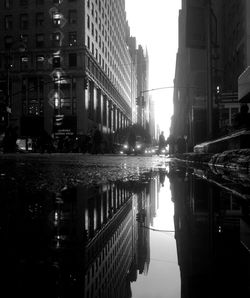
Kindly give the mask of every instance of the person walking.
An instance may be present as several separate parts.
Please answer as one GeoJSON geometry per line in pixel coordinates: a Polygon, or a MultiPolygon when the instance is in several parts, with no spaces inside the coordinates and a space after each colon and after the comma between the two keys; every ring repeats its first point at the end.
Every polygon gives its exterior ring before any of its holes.
{"type": "Polygon", "coordinates": [[[159,155],[164,148],[165,150],[165,146],[166,144],[165,139],[164,132],[162,131],[159,137],[159,141],[158,154],[159,155]]]}

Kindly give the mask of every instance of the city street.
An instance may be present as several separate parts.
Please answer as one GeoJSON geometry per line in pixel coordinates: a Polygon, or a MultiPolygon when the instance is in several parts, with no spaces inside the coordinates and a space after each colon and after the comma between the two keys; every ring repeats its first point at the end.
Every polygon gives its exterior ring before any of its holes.
{"type": "Polygon", "coordinates": [[[71,186],[98,184],[110,181],[137,179],[141,173],[152,171],[166,166],[167,156],[137,156],[115,155],[102,155],[80,154],[69,153],[65,154],[56,153],[52,154],[46,154],[33,153],[29,154],[0,154],[1,171],[1,178],[10,178],[18,184],[24,186],[28,189],[32,190],[44,189],[52,191],[59,191],[63,188],[71,186]]]}
{"type": "Polygon", "coordinates": [[[237,176],[229,175],[221,169],[215,169],[203,166],[199,168],[162,156],[91,155],[87,154],[0,154],[0,187],[1,191],[0,212],[0,235],[2,240],[1,269],[4,274],[4,285],[10,290],[9,298],[21,293],[29,297],[106,297],[110,298],[169,297],[181,298],[182,285],[192,280],[185,290],[194,294],[192,297],[220,297],[226,291],[228,297],[235,297],[235,293],[241,293],[241,298],[248,294],[250,240],[249,236],[249,176],[237,172],[237,176]],[[195,289],[191,286],[198,277],[199,281],[195,289]],[[204,288],[210,290],[204,294],[204,288]]]}

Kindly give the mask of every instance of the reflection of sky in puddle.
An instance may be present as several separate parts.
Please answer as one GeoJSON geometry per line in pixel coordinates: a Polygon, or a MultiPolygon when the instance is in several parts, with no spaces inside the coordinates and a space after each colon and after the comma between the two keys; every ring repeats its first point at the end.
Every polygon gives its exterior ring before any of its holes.
{"type": "Polygon", "coordinates": [[[131,283],[133,298],[141,297],[145,298],[147,297],[162,298],[160,297],[169,298],[179,298],[181,285],[180,278],[180,272],[178,264],[176,248],[176,242],[174,236],[174,204],[171,200],[171,194],[169,180],[165,179],[164,186],[161,186],[158,195],[156,215],[153,221],[152,228],[150,231],[150,263],[147,275],[139,275],[136,283],[131,283]],[[173,232],[164,232],[168,230],[173,232]]]}

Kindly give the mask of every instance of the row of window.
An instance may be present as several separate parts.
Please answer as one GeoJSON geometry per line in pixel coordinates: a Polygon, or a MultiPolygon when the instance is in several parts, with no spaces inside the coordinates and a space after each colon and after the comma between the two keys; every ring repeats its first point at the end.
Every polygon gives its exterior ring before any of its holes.
{"type": "Polygon", "coordinates": [[[130,79],[128,77],[126,82],[125,80],[125,76],[121,69],[121,63],[119,69],[118,64],[115,63],[115,60],[109,52],[107,52],[106,46],[105,49],[105,58],[107,59],[108,63],[106,61],[102,55],[101,56],[101,51],[99,52],[97,48],[95,48],[93,41],[90,46],[90,39],[88,35],[87,40],[87,46],[90,51],[109,78],[116,87],[121,94],[126,98],[129,97],[130,92],[130,88],[129,85],[130,79]]]}
{"type": "MultiPolygon", "coordinates": [[[[30,14],[24,13],[19,15],[19,26],[21,30],[26,30],[32,27],[34,24],[30,22],[30,14]]],[[[4,29],[7,30],[12,30],[14,27],[14,19],[16,23],[17,17],[13,15],[5,15],[4,18],[4,29]]],[[[40,27],[44,26],[45,22],[45,14],[42,12],[37,12],[35,15],[35,22],[34,22],[36,27],[40,27]]],[[[52,25],[57,26],[61,26],[63,22],[66,22],[63,15],[59,13],[54,13],[52,17],[52,25]]],[[[67,23],[70,24],[76,24],[77,22],[77,11],[75,10],[69,10],[68,13],[67,23]]]]}
{"type": "Polygon", "coordinates": [[[125,37],[126,26],[124,9],[121,5],[121,1],[114,2],[108,1],[104,2],[105,10],[103,6],[103,1],[95,0],[90,1],[87,1],[87,9],[86,26],[89,32],[87,36],[86,45],[88,47],[92,54],[113,82],[113,78],[108,75],[111,73],[106,67],[106,63],[112,68],[117,78],[122,84],[115,84],[125,97],[129,96],[130,90],[130,69],[129,65],[130,59],[126,44],[125,37]],[[101,51],[103,55],[100,55],[101,51]]]}
{"type": "MultiPolygon", "coordinates": [[[[32,0],[4,0],[3,5],[4,3],[4,8],[9,9],[13,8],[15,6],[13,5],[19,4],[19,6],[23,7],[27,7],[34,1],[32,0]]],[[[45,3],[45,0],[36,0],[36,4],[37,6],[46,4],[45,3]]],[[[61,4],[63,0],[51,0],[51,4],[61,4]]],[[[68,0],[68,2],[75,2],[78,0],[68,0]]]]}
{"type": "MultiPolygon", "coordinates": [[[[62,42],[63,38],[61,33],[60,32],[56,32],[51,34],[51,42],[50,46],[55,47],[62,46],[62,42]]],[[[35,35],[35,47],[38,48],[44,48],[46,44],[45,43],[45,38],[46,34],[40,33],[35,35]]],[[[67,45],[71,47],[77,45],[77,33],[78,32],[74,31],[72,32],[68,32],[68,40],[67,45]]],[[[11,36],[5,36],[4,42],[5,46],[6,49],[10,49],[12,48],[15,41],[15,39],[11,36]]],[[[24,43],[28,48],[29,42],[29,36],[25,34],[20,35],[20,43],[24,43]]]]}
{"type": "MultiPolygon", "coordinates": [[[[6,61],[6,57],[0,57],[0,68],[7,68],[5,67],[12,68],[16,68],[20,67],[20,70],[26,70],[30,68],[34,65],[34,57],[35,59],[35,66],[37,70],[41,70],[48,69],[49,65],[51,64],[53,69],[54,68],[59,68],[62,66],[61,63],[61,57],[53,57],[51,60],[46,58],[44,55],[36,55],[36,57],[31,56],[27,55],[22,55],[19,60],[19,62],[9,59],[8,65],[4,65],[3,61],[7,62],[6,61]]],[[[67,66],[70,67],[77,67],[77,54],[75,53],[69,53],[67,58],[67,66]]],[[[64,63],[65,65],[65,61],[64,59],[64,63]]]]}

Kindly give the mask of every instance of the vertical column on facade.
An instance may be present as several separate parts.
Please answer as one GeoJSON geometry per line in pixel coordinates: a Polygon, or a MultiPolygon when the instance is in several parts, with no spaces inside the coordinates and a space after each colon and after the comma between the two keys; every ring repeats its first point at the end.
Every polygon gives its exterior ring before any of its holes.
{"type": "Polygon", "coordinates": [[[54,114],[54,106],[55,102],[54,93],[54,86],[53,79],[52,77],[51,82],[47,83],[44,84],[44,128],[48,133],[52,133],[53,132],[54,114]]]}
{"type": "Polygon", "coordinates": [[[124,126],[124,114],[122,112],[121,117],[121,127],[123,130],[124,126]]]}
{"type": "Polygon", "coordinates": [[[113,112],[112,114],[113,108],[112,102],[113,101],[109,100],[108,105],[108,124],[110,133],[114,132],[113,131],[113,112]]]}
{"type": "Polygon", "coordinates": [[[82,198],[86,198],[87,194],[87,191],[83,188],[77,188],[76,193],[76,207],[74,211],[75,212],[76,212],[77,227],[79,227],[76,231],[77,235],[77,239],[80,241],[82,237],[83,232],[84,234],[84,237],[87,237],[87,232],[89,228],[89,221],[88,223],[89,217],[87,205],[87,200],[82,198]],[[83,227],[84,232],[82,229],[80,227],[83,227]]]}
{"type": "Polygon", "coordinates": [[[86,98],[87,99],[89,91],[89,87],[85,90],[83,86],[84,86],[84,83],[82,78],[77,78],[76,81],[76,101],[77,109],[76,107],[77,119],[77,134],[82,135],[86,135],[87,133],[88,122],[87,107],[88,109],[87,102],[86,98]]]}
{"type": "MultiPolygon", "coordinates": [[[[11,106],[10,104],[12,114],[11,115],[11,124],[14,126],[18,126],[16,127],[20,128],[22,108],[22,95],[23,94],[19,93],[16,95],[12,96],[11,101],[11,106]]],[[[13,90],[20,90],[20,80],[13,78],[12,81],[10,94],[13,94],[13,90]]]]}
{"type": "Polygon", "coordinates": [[[115,185],[114,184],[112,191],[113,189],[113,204],[114,212],[116,212],[117,208],[117,191],[116,193],[117,189],[115,185]]]}
{"type": "Polygon", "coordinates": [[[116,115],[117,111],[115,110],[117,110],[115,105],[113,105],[113,131],[116,131],[117,127],[116,122],[116,117],[117,119],[116,115]]]}
{"type": "Polygon", "coordinates": [[[108,197],[109,203],[110,215],[112,215],[113,211],[113,205],[114,207],[113,200],[113,190],[112,192],[113,188],[113,184],[110,184],[109,187],[109,192],[108,197]]]}
{"type": "Polygon", "coordinates": [[[102,103],[103,97],[102,99],[101,89],[97,88],[96,91],[96,121],[100,129],[102,130],[102,103]]]}
{"type": "Polygon", "coordinates": [[[108,116],[107,101],[107,96],[105,95],[103,95],[103,103],[102,107],[103,105],[102,121],[103,127],[105,130],[105,132],[108,132],[108,116]]]}
{"type": "Polygon", "coordinates": [[[103,219],[104,223],[106,223],[108,218],[108,208],[109,208],[107,196],[107,191],[109,190],[105,189],[105,191],[103,193],[103,219]]]}

